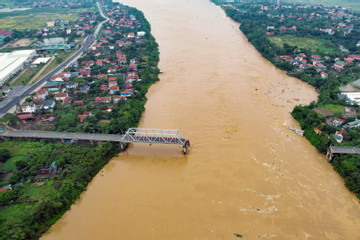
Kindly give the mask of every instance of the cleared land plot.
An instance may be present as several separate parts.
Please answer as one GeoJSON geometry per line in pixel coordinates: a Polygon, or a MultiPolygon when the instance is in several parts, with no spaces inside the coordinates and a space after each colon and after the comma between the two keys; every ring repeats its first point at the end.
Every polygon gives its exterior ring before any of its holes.
{"type": "Polygon", "coordinates": [[[332,116],[337,113],[340,114],[344,114],[345,107],[341,105],[338,105],[329,104],[320,106],[319,107],[314,109],[314,111],[320,114],[325,117],[328,116],[332,116]]]}
{"type": "Polygon", "coordinates": [[[30,39],[20,39],[15,42],[8,45],[8,47],[14,47],[12,48],[19,47],[26,47],[30,45],[34,40],[30,39]]]}
{"type": "Polygon", "coordinates": [[[332,44],[330,41],[319,39],[315,39],[299,37],[289,35],[286,35],[282,36],[274,36],[268,37],[271,43],[272,43],[282,48],[284,43],[286,43],[290,45],[291,46],[296,46],[299,48],[305,48],[310,49],[315,52],[325,52],[323,53],[330,52],[334,52],[339,51],[332,48],[329,46],[332,44]]]}

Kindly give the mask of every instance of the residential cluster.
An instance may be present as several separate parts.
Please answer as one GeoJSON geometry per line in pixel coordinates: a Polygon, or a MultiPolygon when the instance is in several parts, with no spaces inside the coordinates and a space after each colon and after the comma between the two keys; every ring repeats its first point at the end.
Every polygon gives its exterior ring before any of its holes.
{"type": "Polygon", "coordinates": [[[133,84],[141,81],[141,70],[143,61],[140,55],[134,55],[133,48],[140,49],[144,46],[145,33],[142,28],[142,22],[126,10],[117,6],[109,5],[105,5],[104,8],[110,20],[104,26],[98,40],[89,48],[88,52],[84,57],[79,59],[61,72],[55,75],[40,89],[35,93],[23,104],[19,108],[17,114],[20,120],[26,123],[42,118],[49,112],[57,112],[66,111],[66,108],[79,106],[79,111],[77,117],[79,122],[84,122],[86,118],[94,116],[92,109],[101,109],[104,116],[112,111],[115,105],[121,100],[125,101],[136,93],[134,89],[133,84]],[[126,52],[130,53],[130,57],[126,52]]]}

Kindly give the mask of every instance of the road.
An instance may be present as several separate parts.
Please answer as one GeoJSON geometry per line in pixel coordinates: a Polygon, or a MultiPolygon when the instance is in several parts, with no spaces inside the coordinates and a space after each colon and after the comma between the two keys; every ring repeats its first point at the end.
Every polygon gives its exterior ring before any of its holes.
{"type": "Polygon", "coordinates": [[[68,59],[62,63],[57,67],[33,85],[26,85],[18,92],[14,90],[12,92],[7,98],[0,103],[0,118],[5,114],[12,108],[18,104],[19,104],[21,100],[29,96],[34,91],[46,82],[50,80],[52,76],[70,63],[75,59],[86,51],[93,43],[96,39],[103,24],[109,20],[104,14],[99,3],[97,2],[98,7],[100,13],[106,20],[98,24],[98,25],[94,33],[88,36],[85,41],[81,48],[73,55],[68,59]]]}

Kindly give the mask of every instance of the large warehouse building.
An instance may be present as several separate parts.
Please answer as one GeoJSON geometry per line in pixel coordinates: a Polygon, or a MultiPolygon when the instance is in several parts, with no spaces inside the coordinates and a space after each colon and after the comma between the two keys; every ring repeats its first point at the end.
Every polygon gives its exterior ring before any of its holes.
{"type": "Polygon", "coordinates": [[[15,51],[8,53],[0,53],[0,86],[1,86],[12,77],[24,68],[25,64],[25,63],[29,63],[34,57],[36,54],[36,50],[17,50],[19,51],[15,51]]]}

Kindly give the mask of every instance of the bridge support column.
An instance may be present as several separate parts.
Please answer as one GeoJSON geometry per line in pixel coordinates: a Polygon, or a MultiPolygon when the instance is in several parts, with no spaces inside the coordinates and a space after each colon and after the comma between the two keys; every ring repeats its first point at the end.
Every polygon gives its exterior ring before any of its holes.
{"type": "Polygon", "coordinates": [[[329,163],[331,163],[333,159],[332,160],[333,156],[333,153],[331,149],[332,148],[329,148],[326,155],[326,158],[329,163]]]}
{"type": "Polygon", "coordinates": [[[183,146],[183,151],[184,155],[187,155],[189,150],[190,145],[190,141],[188,139],[183,146]]]}
{"type": "Polygon", "coordinates": [[[119,143],[119,148],[121,152],[125,151],[127,147],[127,144],[125,143],[119,143]]]}

